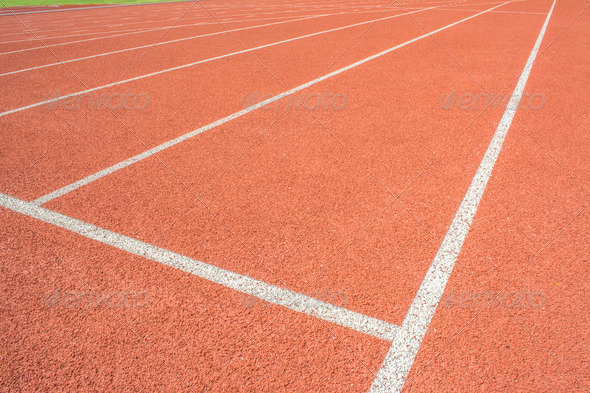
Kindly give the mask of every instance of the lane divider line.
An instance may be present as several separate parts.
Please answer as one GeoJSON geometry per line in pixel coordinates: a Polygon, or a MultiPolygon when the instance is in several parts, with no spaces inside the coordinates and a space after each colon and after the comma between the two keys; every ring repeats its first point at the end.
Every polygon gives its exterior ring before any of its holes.
{"type": "MultiPolygon", "coordinates": [[[[106,36],[87,38],[77,40],[39,46],[14,50],[5,52],[0,52],[0,55],[7,55],[35,50],[42,50],[48,48],[68,45],[98,40],[107,39],[135,34],[140,34],[163,30],[167,30],[192,27],[200,27],[210,25],[218,25],[220,22],[204,22],[200,22],[183,25],[175,25],[171,27],[156,27],[118,32],[102,32],[111,35],[104,35],[106,36]],[[111,33],[119,33],[117,34],[109,34],[111,33]]],[[[301,18],[302,20],[308,18],[317,17],[314,15],[310,16],[308,15],[301,18]]],[[[40,38],[38,39],[30,39],[27,41],[39,41],[44,39],[40,38]]],[[[257,20],[243,20],[242,22],[253,22],[257,20]]],[[[330,14],[323,14],[318,16],[319,17],[330,14]]],[[[45,39],[53,39],[51,37],[45,39]]],[[[226,30],[221,32],[227,32],[226,30]]],[[[287,19],[288,17],[282,18],[287,19]]]]}
{"type": "MultiPolygon", "coordinates": [[[[546,13],[538,12],[533,12],[513,11],[492,11],[492,13],[498,13],[515,14],[536,15],[541,15],[546,16],[546,13]]],[[[447,8],[438,8],[437,11],[456,11],[473,12],[477,12],[478,10],[469,9],[447,8]]],[[[408,9],[415,9],[413,8],[405,8],[408,9]]]]}
{"type": "MultiPolygon", "coordinates": [[[[26,42],[43,41],[47,42],[49,40],[76,37],[105,34],[118,33],[134,33],[150,31],[154,31],[154,29],[160,29],[164,30],[164,28],[159,27],[157,28],[152,27],[148,28],[139,28],[119,30],[105,30],[89,32],[90,28],[80,29],[75,29],[67,28],[54,30],[59,31],[69,30],[69,34],[60,36],[40,35],[46,33],[35,34],[38,32],[32,30],[26,33],[21,33],[23,34],[34,35],[32,37],[10,41],[0,41],[0,45],[26,42]]],[[[205,23],[195,23],[187,26],[200,26],[205,23]]],[[[102,28],[107,26],[98,26],[102,28]]],[[[3,35],[4,39],[7,35],[3,35]]]]}
{"type": "MultiPolygon", "coordinates": [[[[64,30],[87,29],[101,27],[128,26],[147,23],[165,23],[176,19],[167,17],[161,13],[157,16],[164,17],[163,19],[150,19],[140,20],[143,18],[149,18],[153,17],[153,13],[144,15],[135,15],[135,18],[125,18],[119,19],[107,18],[99,20],[95,18],[75,19],[75,23],[71,24],[65,24],[64,22],[56,23],[30,24],[29,27],[35,29],[59,26],[63,28],[48,30],[33,30],[34,33],[40,32],[64,30]],[[126,20],[132,20],[132,22],[122,22],[126,20]],[[110,23],[105,25],[104,23],[110,23]]],[[[309,9],[302,9],[283,11],[279,10],[274,12],[266,13],[258,13],[257,16],[262,15],[276,15],[286,13],[291,13],[280,17],[264,19],[286,19],[303,15],[291,15],[295,12],[299,13],[316,12],[331,12],[340,10],[344,13],[354,14],[356,12],[346,12],[355,7],[337,7],[333,8],[317,9],[318,8],[309,9]]],[[[202,10],[202,14],[193,15],[182,19],[183,21],[206,20],[210,20],[210,15],[206,10],[202,10]]],[[[31,33],[27,31],[14,32],[14,28],[7,28],[0,31],[0,35],[5,36],[31,33]]],[[[233,19],[244,16],[243,14],[230,14],[218,11],[215,15],[225,18],[231,18],[233,19]]],[[[370,12],[376,13],[386,7],[378,7],[376,8],[363,8],[362,14],[370,12]]],[[[215,12],[210,7],[210,11],[215,12]]],[[[402,7],[396,6],[398,9],[402,7]]],[[[175,12],[174,16],[178,16],[175,12]]]]}
{"type": "MultiPolygon", "coordinates": [[[[379,21],[384,21],[390,19],[408,15],[408,13],[401,13],[385,18],[366,21],[340,27],[317,32],[304,35],[270,43],[229,53],[166,69],[123,80],[99,86],[69,94],[17,108],[0,113],[0,116],[4,116],[51,103],[103,89],[131,82],[166,73],[195,66],[201,64],[242,54],[295,41],[320,35],[368,24],[379,21]]],[[[417,13],[431,9],[436,7],[433,7],[416,11],[409,13],[417,13]]]]}
{"type": "MultiPolygon", "coordinates": [[[[48,48],[93,41],[136,34],[140,34],[163,30],[167,30],[192,27],[198,27],[214,25],[219,25],[220,22],[225,24],[234,23],[244,23],[268,20],[287,19],[286,23],[294,18],[301,19],[329,16],[348,15],[355,15],[369,13],[376,13],[379,11],[366,11],[362,12],[343,12],[306,15],[293,15],[271,18],[236,20],[221,20],[213,22],[206,22],[210,19],[199,19],[200,22],[188,24],[170,26],[166,27],[151,27],[129,30],[105,31],[98,33],[72,34],[73,37],[84,35],[111,34],[99,37],[87,38],[59,43],[20,49],[4,52],[0,52],[0,55],[6,55],[25,52],[35,50],[42,50],[48,48]]],[[[19,42],[27,42],[38,41],[46,39],[62,38],[60,37],[40,37],[36,38],[31,38],[24,40],[16,41],[0,42],[0,44],[19,42]]],[[[403,10],[399,8],[392,8],[389,12],[403,10]]],[[[156,21],[140,22],[141,23],[160,23],[156,21]]],[[[31,34],[37,33],[35,30],[31,34]]],[[[189,19],[183,19],[184,22],[189,19]]],[[[418,9],[423,9],[423,6],[418,9]]]]}
{"type": "Polygon", "coordinates": [[[390,48],[344,67],[270,98],[241,110],[230,115],[157,146],[86,177],[81,179],[34,200],[33,203],[41,205],[66,194],[101,178],[142,160],[150,156],[187,140],[193,137],[244,115],[257,109],[312,86],[318,83],[401,48],[428,37],[432,34],[440,32],[493,10],[510,2],[506,2],[435,30],[431,33],[420,36],[390,48]]]}
{"type": "MultiPolygon", "coordinates": [[[[128,26],[149,23],[164,23],[175,18],[138,20],[136,19],[132,22],[128,22],[122,23],[123,20],[130,20],[127,18],[116,20],[109,19],[102,21],[90,19],[76,19],[77,24],[64,25],[63,23],[57,24],[44,24],[41,26],[31,26],[34,33],[41,32],[86,29],[105,27],[128,26]],[[53,27],[60,26],[63,28],[48,30],[37,30],[41,28],[53,27]],[[106,25],[100,25],[101,22],[114,22],[106,25]],[[93,22],[94,24],[90,25],[83,22],[93,22]]],[[[303,9],[252,14],[257,16],[266,15],[276,15],[289,13],[290,14],[271,18],[258,19],[258,20],[285,19],[296,17],[317,15],[318,13],[347,14],[370,13],[377,13],[382,11],[386,6],[374,8],[364,8],[355,12],[348,12],[355,7],[342,7],[319,9],[303,9]],[[301,15],[311,13],[315,12],[317,14],[301,15]],[[292,15],[296,13],[299,15],[292,15]]],[[[239,22],[235,18],[245,17],[245,14],[237,14],[217,13],[216,15],[223,18],[231,18],[228,20],[222,20],[222,22],[239,22]]],[[[198,21],[210,20],[210,16],[206,11],[201,15],[197,15],[181,19],[184,21],[191,21],[200,20],[198,21]]],[[[32,33],[28,31],[13,32],[15,29],[5,29],[0,31],[0,35],[6,36],[32,33]]],[[[399,10],[404,8],[396,5],[395,5],[388,9],[395,10],[399,10]]],[[[243,19],[242,22],[254,21],[254,19],[243,19]]]]}
{"type": "Polygon", "coordinates": [[[160,42],[128,48],[92,55],[53,63],[2,73],[1,72],[0,76],[4,76],[35,70],[41,69],[53,66],[57,66],[84,60],[136,50],[180,42],[190,40],[241,31],[265,27],[311,19],[326,16],[324,15],[320,15],[318,16],[309,16],[301,18],[284,21],[275,22],[252,26],[228,30],[225,30],[175,39],[167,41],[160,42]]]}
{"type": "MultiPolygon", "coordinates": [[[[30,42],[44,40],[49,40],[74,37],[103,34],[120,33],[131,33],[136,34],[146,32],[184,27],[204,26],[213,25],[219,25],[219,22],[206,22],[204,18],[199,18],[200,22],[183,25],[177,25],[170,27],[148,27],[119,30],[107,30],[88,32],[89,28],[79,30],[71,28],[66,28],[46,31],[48,32],[69,30],[70,34],[59,36],[42,36],[38,35],[35,37],[10,41],[0,41],[0,45],[5,44],[24,42],[30,42]]],[[[281,19],[288,20],[296,18],[314,17],[328,15],[341,15],[341,13],[327,13],[329,14],[305,14],[293,16],[240,20],[221,20],[220,23],[236,23],[265,21],[281,19]]],[[[117,27],[120,25],[96,26],[99,28],[117,27]]],[[[158,21],[147,21],[139,23],[165,23],[158,21]]],[[[38,33],[38,31],[31,31],[24,33],[17,34],[29,34],[38,33]]],[[[10,34],[0,34],[0,36],[5,37],[10,34]]],[[[92,37],[95,38],[108,38],[109,36],[104,37],[92,37]]],[[[342,13],[344,15],[353,13],[342,13]]],[[[412,9],[421,9],[422,7],[412,9]]],[[[187,21],[190,19],[181,19],[187,21]]],[[[44,33],[42,30],[40,34],[44,33]]]]}
{"type": "Polygon", "coordinates": [[[376,393],[401,391],[411,367],[439,303],[472,223],[482,197],[521,99],[525,87],[555,5],[556,0],[554,0],[536,41],[504,113],[474,177],[443,241],[423,281],[380,369],[369,392],[376,393]]]}
{"type": "MultiPolygon", "coordinates": [[[[156,5],[168,4],[168,2],[156,2],[152,3],[141,3],[119,4],[112,4],[96,6],[92,6],[75,8],[59,8],[47,10],[27,11],[21,11],[16,13],[8,11],[9,12],[0,13],[0,16],[27,15],[45,13],[61,12],[70,11],[78,11],[92,9],[98,9],[113,8],[133,6],[156,5]]],[[[171,3],[179,3],[201,1],[199,0],[178,0],[174,1],[169,2],[171,3]]]]}
{"type": "Polygon", "coordinates": [[[85,237],[150,260],[155,261],[215,283],[255,297],[273,304],[283,306],[297,312],[303,313],[391,342],[399,326],[310,297],[306,295],[275,286],[268,283],[215,266],[156,246],[85,222],[36,205],[5,194],[0,194],[0,205],[14,212],[22,214],[59,227],[85,237]]]}
{"type": "MultiPolygon", "coordinates": [[[[84,60],[136,50],[186,41],[190,40],[235,32],[248,30],[283,24],[319,18],[323,17],[332,16],[332,14],[323,14],[321,15],[306,16],[300,18],[262,24],[260,25],[250,26],[228,30],[224,30],[198,35],[180,38],[167,41],[159,42],[155,44],[150,44],[117,50],[78,58],[63,61],[12,71],[1,73],[0,77],[35,70],[41,69],[53,66],[57,66],[84,60]]],[[[380,19],[380,20],[384,20],[402,15],[400,14],[394,16],[380,19]]],[[[369,23],[377,20],[371,20],[363,23],[369,23]]]]}

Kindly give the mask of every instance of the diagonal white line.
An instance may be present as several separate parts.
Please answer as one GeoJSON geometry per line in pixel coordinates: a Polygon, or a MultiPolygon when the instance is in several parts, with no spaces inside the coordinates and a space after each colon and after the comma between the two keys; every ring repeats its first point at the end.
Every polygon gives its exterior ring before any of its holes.
{"type": "Polygon", "coordinates": [[[552,5],[520,77],[506,109],[474,177],[443,241],[413,301],[401,327],[396,336],[380,370],[372,385],[371,392],[397,392],[401,390],[442,296],[447,283],[473,220],[498,156],[519,104],[522,95],[555,5],[555,0],[552,5]]]}
{"type": "MultiPolygon", "coordinates": [[[[110,34],[108,35],[58,43],[15,50],[4,52],[0,52],[0,56],[36,50],[42,50],[53,47],[112,38],[122,36],[127,36],[135,34],[140,34],[152,32],[160,30],[165,30],[194,27],[199,27],[211,25],[219,25],[219,21],[213,22],[202,22],[164,27],[143,28],[130,30],[124,30],[78,34],[73,34],[68,36],[54,37],[38,37],[15,41],[6,41],[0,42],[0,45],[4,44],[20,42],[30,42],[42,40],[49,40],[67,37],[79,37],[85,35],[110,34]],[[119,34],[111,34],[112,33],[121,33],[119,34]]],[[[375,13],[378,11],[366,11],[362,12],[348,12],[326,13],[315,15],[293,15],[270,18],[255,19],[233,20],[220,20],[225,24],[247,22],[254,22],[281,19],[289,19],[283,23],[287,23],[291,21],[325,17],[325,16],[354,15],[364,13],[375,13]]],[[[421,10],[425,7],[421,7],[416,10],[421,10]]],[[[390,11],[399,11],[399,8],[390,11]]],[[[227,32],[226,29],[221,32],[227,32]]],[[[255,28],[255,26],[249,28],[255,28]]],[[[241,29],[247,29],[246,27],[241,29]]]]}
{"type": "MultiPolygon", "coordinates": [[[[154,5],[168,4],[168,2],[155,2],[153,3],[142,3],[120,4],[114,4],[95,6],[72,8],[59,8],[47,10],[29,11],[25,11],[14,13],[0,13],[0,16],[25,15],[44,13],[62,12],[69,11],[78,11],[90,9],[99,9],[121,7],[135,6],[154,5]]],[[[201,1],[199,0],[178,0],[169,3],[177,3],[188,2],[201,1]]]]}
{"type": "MultiPolygon", "coordinates": [[[[120,32],[120,33],[103,36],[98,37],[86,38],[78,40],[63,42],[54,44],[49,44],[45,46],[39,46],[15,50],[4,52],[0,52],[0,56],[31,51],[36,50],[41,50],[52,47],[63,46],[85,42],[95,41],[99,40],[131,35],[136,34],[141,34],[155,31],[164,30],[169,30],[172,28],[177,28],[188,27],[201,26],[204,24],[201,22],[193,24],[185,25],[179,25],[171,27],[161,27],[142,29],[137,30],[128,32],[120,32]]],[[[39,41],[39,39],[32,39],[29,41],[39,41]]],[[[104,32],[109,34],[112,32],[104,32]]],[[[35,33],[34,31],[31,33],[35,33]]]]}
{"type": "Polygon", "coordinates": [[[258,298],[276,305],[280,305],[295,311],[307,314],[384,340],[391,341],[399,327],[393,324],[359,313],[283,288],[278,287],[256,279],[217,267],[127,236],[107,230],[74,218],[43,208],[31,203],[0,193],[0,206],[4,207],[13,211],[65,229],[85,237],[119,249],[172,267],[218,284],[258,298]]]}
{"type": "Polygon", "coordinates": [[[363,64],[415,42],[428,37],[432,34],[440,32],[481,15],[509,3],[510,2],[506,2],[499,5],[473,15],[408,41],[361,60],[332,72],[261,102],[230,115],[214,122],[164,143],[144,152],[120,162],[116,164],[54,191],[35,200],[34,203],[40,205],[59,197],[101,178],[142,160],[154,154],[164,150],[204,132],[242,116],[261,107],[265,106],[290,95],[307,88],[315,84],[363,64]]]}
{"type": "Polygon", "coordinates": [[[170,44],[218,35],[226,34],[233,32],[259,28],[294,22],[326,16],[327,15],[320,15],[318,16],[309,16],[297,19],[268,23],[260,25],[251,26],[229,30],[225,30],[204,34],[192,36],[166,41],[156,43],[117,50],[68,60],[28,68],[2,73],[1,72],[0,77],[49,67],[95,58],[146,48],[170,44]]]}
{"type": "MultiPolygon", "coordinates": [[[[111,87],[174,71],[217,60],[266,48],[315,36],[325,34],[350,28],[372,23],[408,15],[409,13],[403,13],[385,18],[366,21],[331,29],[313,33],[275,42],[222,55],[170,68],[115,82],[80,91],[51,99],[42,101],[32,104],[10,110],[0,113],[0,116],[3,116],[30,109],[55,102],[111,87]]],[[[431,9],[436,7],[432,7],[410,13],[416,13],[431,9]]]]}
{"type": "MultiPolygon", "coordinates": [[[[20,33],[15,33],[12,35],[21,34],[25,34],[40,33],[37,37],[21,39],[12,41],[0,41],[0,45],[4,44],[24,42],[31,42],[41,40],[46,41],[56,39],[94,35],[116,33],[123,33],[136,34],[158,30],[165,30],[170,27],[146,27],[130,29],[92,32],[75,33],[59,36],[40,35],[44,33],[56,31],[71,30],[71,28],[57,29],[55,30],[35,31],[20,33]]],[[[298,18],[330,16],[345,15],[354,13],[328,13],[324,14],[308,14],[293,16],[289,16],[266,18],[256,19],[232,20],[221,20],[223,24],[249,22],[256,22],[283,19],[288,21],[294,18],[298,18]]],[[[219,22],[201,22],[183,25],[176,25],[170,28],[192,27],[197,26],[199,27],[211,25],[219,25],[219,22]]],[[[98,27],[117,27],[117,25],[96,26],[98,27]]],[[[11,34],[0,34],[3,38],[11,34]]],[[[150,21],[150,23],[160,23],[160,21],[150,21]]],[[[376,13],[373,11],[367,11],[366,13],[376,13]]],[[[77,31],[87,31],[89,28],[77,31]]],[[[190,18],[186,18],[185,21],[190,20],[190,18]]],[[[36,47],[40,49],[46,47],[36,47]]],[[[421,9],[422,7],[412,9],[421,9]]],[[[100,39],[104,37],[96,37],[100,39]]]]}

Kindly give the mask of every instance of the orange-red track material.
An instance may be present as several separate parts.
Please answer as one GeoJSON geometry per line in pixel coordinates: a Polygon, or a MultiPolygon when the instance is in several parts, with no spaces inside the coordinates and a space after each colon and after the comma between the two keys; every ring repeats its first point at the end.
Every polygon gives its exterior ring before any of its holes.
{"type": "MultiPolygon", "coordinates": [[[[494,135],[554,0],[510,1],[503,5],[474,0],[371,2],[332,0],[264,1],[210,0],[122,6],[18,7],[0,10],[0,231],[1,300],[0,387],[5,391],[375,392],[379,371],[388,363],[392,340],[348,327],[345,322],[270,301],[249,289],[239,290],[158,261],[151,253],[124,251],[129,238],[159,247],[165,255],[183,255],[230,276],[233,272],[273,288],[288,289],[338,312],[344,310],[397,330],[402,325],[494,135]],[[37,207],[35,200],[201,127],[213,124],[207,131],[92,180],[37,207]],[[330,77],[246,114],[241,110],[326,75],[330,77]],[[80,228],[88,223],[122,240],[119,247],[80,228]],[[43,101],[104,86],[78,100],[43,101]],[[93,94],[103,97],[102,105],[92,106],[93,94]],[[64,225],[52,224],[49,216],[63,218],[64,225]],[[233,114],[237,117],[220,125],[215,122],[233,114]],[[375,58],[369,57],[396,46],[395,50],[375,58]]],[[[586,391],[590,388],[589,303],[590,253],[590,111],[587,102],[590,92],[590,14],[586,0],[557,0],[523,95],[445,290],[402,385],[405,392],[506,391],[586,391]]]]}

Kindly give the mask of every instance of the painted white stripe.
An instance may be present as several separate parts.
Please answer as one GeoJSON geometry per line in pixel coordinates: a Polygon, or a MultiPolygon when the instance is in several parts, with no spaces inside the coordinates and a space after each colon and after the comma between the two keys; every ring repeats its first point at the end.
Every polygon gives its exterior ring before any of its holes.
{"type": "Polygon", "coordinates": [[[372,336],[391,341],[399,327],[390,323],[380,320],[286,289],[274,286],[265,282],[211,265],[135,239],[96,226],[74,218],[37,206],[33,204],[4,194],[0,194],[0,206],[70,231],[85,237],[119,249],[172,267],[224,286],[258,298],[274,304],[283,306],[292,310],[310,315],[372,336]]]}
{"type": "Polygon", "coordinates": [[[429,34],[428,33],[393,47],[344,67],[287,91],[237,112],[221,119],[162,144],[133,157],[129,158],[103,170],[61,188],[37,199],[33,203],[40,205],[70,192],[108,175],[142,160],[150,156],[218,126],[240,117],[252,111],[265,106],[283,98],[312,86],[315,84],[363,64],[415,42],[474,18],[508,3],[506,2],[438,29],[429,34]]]}
{"type": "MultiPolygon", "coordinates": [[[[155,46],[159,46],[189,40],[223,34],[239,31],[259,28],[287,23],[331,16],[345,15],[351,13],[337,13],[333,14],[307,15],[297,19],[282,20],[282,21],[228,30],[224,30],[200,35],[186,37],[178,39],[140,46],[123,49],[74,59],[61,61],[23,69],[1,73],[0,77],[30,71],[41,69],[54,66],[106,56],[155,46]]],[[[133,30],[128,34],[133,34],[168,29],[166,28],[156,28],[158,29],[140,30],[133,30]]],[[[218,22],[212,23],[201,23],[193,25],[179,26],[173,28],[193,26],[201,26],[213,24],[218,24],[218,22]]],[[[253,22],[261,20],[254,20],[246,21],[240,21],[224,22],[224,23],[247,22],[253,22]]],[[[109,38],[114,36],[108,36],[106,37],[96,37],[95,39],[109,38]]],[[[385,20],[392,17],[380,18],[380,20],[385,20]]],[[[376,20],[372,20],[364,23],[369,23],[376,20]]],[[[425,10],[421,8],[416,12],[425,10]]],[[[272,20],[277,18],[268,18],[272,20]]],[[[93,35],[98,33],[89,33],[93,35]]],[[[4,52],[7,53],[14,53],[12,52],[4,52]]]]}
{"type": "MultiPolygon", "coordinates": [[[[493,11],[490,13],[499,13],[516,14],[537,15],[541,15],[546,16],[546,13],[538,12],[534,12],[514,11],[493,11]]],[[[455,11],[472,12],[476,12],[480,10],[467,9],[445,8],[438,8],[435,10],[440,11],[455,11]]],[[[405,8],[408,9],[416,9],[414,8],[405,8]]]]}
{"type": "Polygon", "coordinates": [[[435,257],[418,291],[402,324],[402,328],[398,332],[371,388],[371,392],[400,392],[412,365],[438,305],[442,297],[447,283],[473,220],[507,133],[514,117],[555,5],[555,0],[552,5],[505,111],[467,192],[435,257]]]}
{"type": "MultiPolygon", "coordinates": [[[[53,47],[68,45],[99,40],[103,39],[107,39],[135,34],[141,34],[155,31],[176,29],[196,26],[213,25],[219,25],[218,21],[213,22],[201,22],[190,24],[181,25],[179,24],[172,26],[159,27],[139,29],[132,31],[128,31],[118,34],[114,34],[98,37],[88,38],[77,40],[59,43],[20,49],[4,52],[0,52],[0,55],[6,55],[30,51],[36,50],[40,50],[53,47]]],[[[238,21],[227,22],[229,23],[244,22],[254,22],[257,20],[242,20],[238,21]]],[[[34,41],[37,39],[30,39],[30,41],[34,41]]],[[[283,18],[286,19],[290,17],[286,16],[283,18]]],[[[105,32],[108,34],[113,32],[105,32]]],[[[318,16],[324,16],[323,14],[318,16]]],[[[315,15],[309,16],[314,17],[315,15]]]]}
{"type": "MultiPolygon", "coordinates": [[[[69,45],[73,44],[93,41],[131,35],[134,34],[138,34],[155,31],[168,29],[175,28],[186,27],[184,26],[174,26],[169,28],[160,27],[151,29],[147,29],[142,31],[128,32],[98,37],[89,38],[78,40],[54,44],[48,44],[44,46],[39,46],[27,48],[4,52],[1,52],[0,55],[6,55],[25,52],[29,51],[46,49],[53,47],[69,45]]],[[[195,26],[200,24],[196,23],[195,26]]]]}
{"type": "Polygon", "coordinates": [[[136,50],[158,46],[176,43],[184,41],[213,36],[217,35],[226,34],[233,32],[259,28],[276,25],[306,20],[316,18],[323,17],[326,15],[320,15],[316,16],[309,16],[302,18],[284,21],[275,22],[229,30],[224,30],[200,35],[192,36],[166,41],[156,43],[107,52],[74,59],[62,61],[29,68],[8,72],[0,74],[0,77],[29,71],[41,69],[53,66],[57,66],[84,60],[126,52],[136,50]]]}
{"type": "MultiPolygon", "coordinates": [[[[209,13],[196,18],[184,18],[180,21],[185,22],[192,20],[196,20],[200,21],[199,23],[187,24],[178,24],[173,26],[155,27],[147,27],[129,30],[109,31],[101,33],[104,34],[122,32],[131,32],[125,34],[107,35],[107,36],[78,40],[60,43],[21,49],[5,52],[0,52],[0,55],[11,54],[34,50],[40,50],[49,47],[60,46],[116,37],[131,34],[136,34],[160,30],[167,30],[192,26],[209,25],[217,25],[220,23],[226,23],[225,19],[212,22],[209,13]]],[[[167,20],[147,20],[145,21],[138,21],[130,23],[121,23],[117,24],[85,26],[85,30],[96,28],[113,27],[143,24],[150,23],[165,23],[167,20]]],[[[284,19],[304,17],[308,16],[311,17],[318,15],[286,15],[279,17],[255,19],[237,20],[227,21],[227,23],[250,22],[263,20],[284,19]]],[[[75,28],[81,28],[81,25],[76,27],[48,30],[33,30],[16,33],[11,34],[33,34],[65,30],[71,30],[75,28]]],[[[16,42],[31,41],[36,41],[35,37],[23,40],[0,42],[0,44],[16,42]]],[[[338,12],[336,13],[327,13],[325,15],[356,14],[351,12],[338,12]]],[[[70,36],[80,36],[84,34],[74,34],[70,36]]],[[[366,11],[362,13],[377,12],[375,11],[366,11]]],[[[46,37],[46,39],[58,38],[56,37],[46,37]]],[[[170,20],[177,21],[177,17],[170,20]]],[[[1,34],[5,37],[10,34],[1,34]]],[[[100,34],[95,32],[90,34],[100,34]]],[[[235,15],[236,18],[241,15],[235,15]]]]}
{"type": "MultiPolygon", "coordinates": [[[[294,17],[292,16],[285,16],[281,17],[265,18],[251,20],[221,20],[213,22],[201,22],[183,25],[178,25],[163,27],[148,27],[120,30],[86,32],[80,33],[91,29],[86,29],[74,32],[71,34],[59,36],[40,36],[12,41],[0,41],[0,45],[5,44],[23,42],[28,42],[44,40],[51,40],[61,38],[66,38],[103,34],[120,33],[138,33],[187,27],[199,26],[216,25],[229,23],[252,22],[264,21],[282,19],[289,19],[294,17]]],[[[354,14],[352,13],[331,13],[327,14],[310,14],[296,16],[301,18],[310,17],[316,17],[336,15],[347,14],[354,14]]],[[[98,26],[95,28],[111,27],[115,27],[119,25],[114,25],[110,26],[98,26]]],[[[182,18],[183,23],[191,19],[188,18],[182,18]]],[[[30,31],[25,34],[39,33],[36,31],[30,31]]],[[[71,29],[60,29],[52,31],[55,31],[69,30],[71,33],[71,29]]],[[[161,22],[155,21],[149,23],[159,23],[161,22]]],[[[97,38],[109,38],[107,37],[99,37],[97,38]]],[[[422,7],[412,9],[421,9],[422,7]]],[[[372,12],[364,12],[368,14],[372,12]]]]}
{"type": "MultiPolygon", "coordinates": [[[[182,18],[182,22],[197,20],[202,22],[192,24],[168,26],[164,27],[147,27],[134,29],[107,31],[78,34],[72,34],[67,36],[55,37],[37,37],[40,39],[48,39],[74,37],[86,35],[128,32],[127,34],[136,34],[146,32],[193,26],[208,25],[217,25],[220,23],[231,23],[250,22],[266,20],[287,19],[293,18],[319,16],[316,14],[309,14],[309,12],[336,11],[332,9],[324,10],[298,10],[305,15],[286,15],[274,17],[239,20],[232,20],[243,15],[226,15],[223,20],[219,18],[214,22],[204,22],[211,20],[211,16],[207,14],[197,18],[182,18]]],[[[129,23],[122,23],[118,24],[85,26],[84,30],[80,30],[81,31],[99,28],[112,27],[119,27],[133,25],[152,23],[165,23],[167,20],[149,20],[129,23]]],[[[33,34],[76,29],[80,29],[80,26],[73,27],[49,30],[33,30],[7,34],[0,34],[4,37],[9,35],[28,34],[33,34]]],[[[55,44],[48,44],[47,47],[66,45],[121,36],[126,34],[120,34],[116,35],[110,35],[88,39],[78,40],[55,44]]],[[[321,15],[349,15],[381,12],[381,10],[370,10],[372,11],[349,12],[345,11],[339,12],[325,13],[321,15]]],[[[17,53],[27,51],[44,49],[46,46],[36,46],[38,47],[26,48],[5,52],[0,52],[0,55],[17,53]]],[[[1,44],[21,42],[38,41],[36,37],[13,41],[0,41],[1,44]]],[[[389,11],[398,11],[402,8],[398,6],[392,6],[389,11]]],[[[176,21],[176,17],[171,19],[176,21]]],[[[280,12],[271,14],[279,14],[280,12]]]]}
{"type": "MultiPolygon", "coordinates": [[[[51,23],[44,23],[39,25],[35,25],[31,23],[27,23],[28,30],[23,30],[19,32],[11,32],[15,29],[7,29],[0,32],[3,37],[12,35],[55,32],[67,30],[77,32],[100,28],[106,28],[127,26],[144,24],[149,23],[168,23],[174,21],[178,21],[178,17],[173,18],[135,20],[134,22],[116,23],[112,19],[105,21],[100,21],[94,18],[85,20],[81,19],[76,19],[76,24],[68,24],[63,22],[50,24],[51,23]],[[57,26],[61,27],[58,29],[47,29],[50,27],[55,27],[57,26]]],[[[183,22],[187,21],[202,20],[202,17],[198,18],[192,17],[194,18],[182,18],[183,22]]],[[[134,30],[140,30],[148,29],[148,27],[138,28],[134,30]]],[[[108,32],[102,31],[103,34],[108,32]]]]}
{"type": "MultiPolygon", "coordinates": [[[[155,31],[157,28],[137,28],[135,29],[130,29],[120,30],[87,32],[89,29],[77,30],[73,31],[70,29],[59,29],[62,30],[69,30],[70,34],[58,36],[41,35],[37,35],[35,31],[30,31],[24,34],[33,35],[35,36],[29,38],[10,41],[0,41],[0,45],[7,44],[11,44],[23,42],[45,41],[46,42],[50,40],[66,38],[86,36],[97,35],[101,35],[113,33],[123,33],[138,32],[155,31]]],[[[201,24],[195,24],[198,26],[201,24]]],[[[163,30],[164,28],[160,28],[163,30]]]]}
{"type": "MultiPolygon", "coordinates": [[[[59,8],[47,10],[30,11],[10,12],[4,13],[0,13],[0,16],[25,15],[37,14],[44,13],[63,12],[68,11],[78,11],[92,9],[97,9],[112,8],[134,6],[157,5],[167,4],[167,2],[160,2],[156,3],[137,3],[125,4],[105,5],[84,7],[72,8],[59,8]]],[[[201,1],[199,0],[179,0],[172,3],[183,2],[190,2],[201,1]]]]}
{"type": "MultiPolygon", "coordinates": [[[[366,21],[336,28],[331,29],[296,37],[263,45],[230,53],[166,69],[111,83],[50,99],[10,110],[0,113],[0,116],[5,116],[14,113],[37,107],[69,98],[85,94],[107,88],[131,82],[166,73],[183,69],[212,61],[226,58],[237,55],[242,54],[299,40],[346,29],[376,22],[379,22],[408,15],[408,13],[402,13],[385,18],[366,21]]],[[[432,9],[432,7],[426,9],[415,11],[410,13],[416,13],[432,9]]]]}

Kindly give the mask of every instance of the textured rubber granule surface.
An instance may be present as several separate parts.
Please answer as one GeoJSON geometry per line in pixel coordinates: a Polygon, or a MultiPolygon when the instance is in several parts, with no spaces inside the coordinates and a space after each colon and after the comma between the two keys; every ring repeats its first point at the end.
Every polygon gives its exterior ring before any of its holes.
{"type": "Polygon", "coordinates": [[[588,54],[590,26],[586,1],[513,1],[505,4],[467,1],[384,3],[289,1],[247,3],[231,0],[161,4],[8,15],[39,7],[2,10],[0,17],[0,128],[0,255],[2,273],[0,386],[7,391],[378,391],[380,374],[404,348],[394,348],[436,257],[487,150],[538,36],[544,35],[514,118],[442,296],[411,361],[408,374],[398,374],[400,390],[417,391],[585,391],[590,386],[587,313],[590,240],[590,163],[588,159],[588,54]],[[80,105],[42,101],[98,87],[94,94],[108,98],[141,95],[146,107],[88,107],[89,92],[80,105]],[[209,124],[210,129],[127,166],[124,160],[209,124]],[[319,307],[305,310],[263,293],[287,289],[319,307]],[[295,87],[296,93],[256,109],[242,110],[295,87]],[[229,283],[235,275],[256,282],[249,288],[229,283]],[[251,28],[152,46],[157,43],[247,27],[251,28]],[[25,69],[96,55],[101,56],[30,70],[25,69]],[[97,178],[90,177],[118,163],[122,167],[97,178]],[[308,35],[377,19],[381,20],[301,38],[308,35]],[[46,197],[62,187],[70,187],[57,197],[46,197]],[[42,197],[42,209],[31,202],[42,197]],[[101,86],[140,77],[114,86],[101,86]],[[119,53],[105,53],[148,45],[119,53]],[[171,70],[201,60],[206,62],[171,70]]]}

